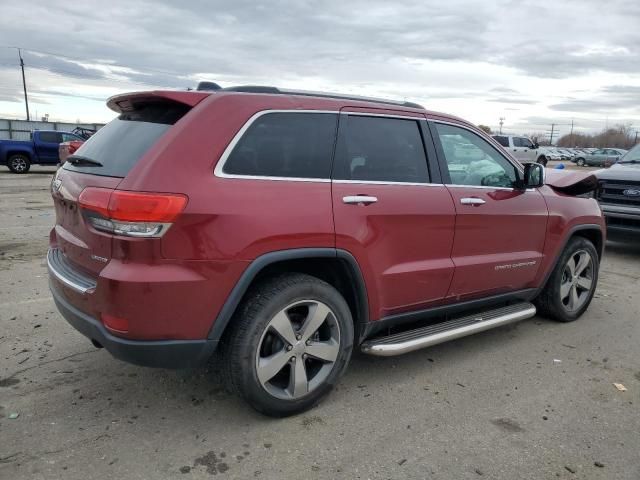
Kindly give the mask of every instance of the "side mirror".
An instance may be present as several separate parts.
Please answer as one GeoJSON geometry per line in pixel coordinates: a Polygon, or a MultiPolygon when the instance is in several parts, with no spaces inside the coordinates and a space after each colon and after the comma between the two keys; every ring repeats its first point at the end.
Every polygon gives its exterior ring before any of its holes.
{"type": "Polygon", "coordinates": [[[543,186],[545,181],[545,170],[543,165],[536,163],[528,163],[524,165],[524,177],[522,183],[524,188],[537,188],[543,186]]]}
{"type": "Polygon", "coordinates": [[[539,144],[540,143],[534,142],[533,144],[533,148],[536,149],[538,149],[540,147],[539,144]]]}

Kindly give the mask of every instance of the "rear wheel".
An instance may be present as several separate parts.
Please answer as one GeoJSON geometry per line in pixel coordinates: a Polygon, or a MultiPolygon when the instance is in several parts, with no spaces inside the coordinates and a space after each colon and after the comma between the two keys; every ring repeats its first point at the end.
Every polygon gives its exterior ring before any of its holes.
{"type": "Polygon", "coordinates": [[[311,407],[330,391],[345,370],[351,355],[353,344],[353,322],[348,305],[338,291],[322,280],[303,274],[286,274],[264,281],[251,290],[232,320],[232,327],[223,341],[223,360],[229,386],[257,410],[268,415],[281,417],[301,412],[311,407]]]}
{"type": "Polygon", "coordinates": [[[581,158],[579,158],[576,160],[576,164],[581,167],[585,166],[585,159],[581,158]]]}
{"type": "Polygon", "coordinates": [[[537,163],[542,164],[540,165],[546,166],[548,161],[546,157],[544,156],[542,156],[538,158],[537,163]]]}
{"type": "Polygon", "coordinates": [[[582,237],[574,237],[568,243],[542,292],[535,302],[538,309],[542,315],[561,322],[569,322],[577,319],[586,311],[594,295],[598,279],[599,267],[598,254],[593,244],[588,240],[582,237]]]}
{"type": "Polygon", "coordinates": [[[7,165],[10,170],[14,173],[20,174],[29,172],[30,167],[30,162],[29,158],[25,155],[21,154],[13,154],[7,161],[7,165]]]}

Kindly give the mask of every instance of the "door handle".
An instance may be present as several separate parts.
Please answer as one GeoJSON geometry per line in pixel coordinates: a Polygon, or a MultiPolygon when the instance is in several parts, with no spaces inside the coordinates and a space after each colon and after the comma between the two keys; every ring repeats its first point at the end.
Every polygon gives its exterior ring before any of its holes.
{"type": "Polygon", "coordinates": [[[376,203],[378,201],[377,197],[364,195],[354,195],[348,196],[343,197],[343,203],[348,204],[354,204],[358,205],[361,204],[366,206],[372,203],[376,203]]]}
{"type": "Polygon", "coordinates": [[[464,205],[469,205],[478,206],[482,205],[486,203],[483,199],[475,197],[471,197],[467,198],[461,198],[460,203],[464,205]]]}

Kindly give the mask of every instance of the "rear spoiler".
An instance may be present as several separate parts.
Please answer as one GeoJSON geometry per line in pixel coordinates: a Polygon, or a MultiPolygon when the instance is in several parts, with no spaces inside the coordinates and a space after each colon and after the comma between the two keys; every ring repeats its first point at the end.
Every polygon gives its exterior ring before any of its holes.
{"type": "Polygon", "coordinates": [[[575,196],[584,194],[597,189],[598,185],[598,180],[595,173],[577,172],[564,170],[548,169],[546,172],[546,179],[545,183],[555,190],[565,194],[575,196]]]}
{"type": "Polygon", "coordinates": [[[206,92],[180,91],[147,91],[145,92],[140,92],[121,94],[110,97],[107,101],[107,106],[116,113],[120,113],[132,110],[135,103],[149,101],[160,101],[165,100],[180,103],[192,107],[196,105],[211,94],[206,92]]]}

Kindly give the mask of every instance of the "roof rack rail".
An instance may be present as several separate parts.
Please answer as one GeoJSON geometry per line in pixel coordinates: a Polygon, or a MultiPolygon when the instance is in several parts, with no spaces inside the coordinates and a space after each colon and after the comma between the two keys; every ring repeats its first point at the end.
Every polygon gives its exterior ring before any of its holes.
{"type": "Polygon", "coordinates": [[[307,96],[334,99],[350,100],[370,102],[420,109],[425,109],[422,105],[413,102],[403,101],[397,101],[386,99],[353,95],[339,94],[324,92],[280,89],[276,87],[268,86],[259,86],[247,85],[245,86],[238,86],[222,88],[221,91],[252,93],[259,93],[291,95],[307,96]]]}

